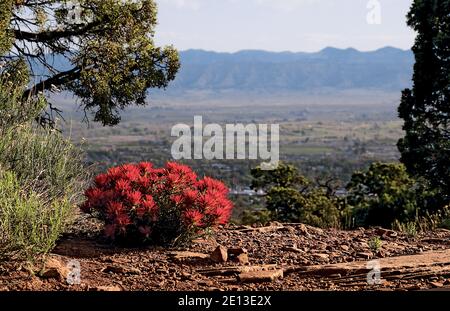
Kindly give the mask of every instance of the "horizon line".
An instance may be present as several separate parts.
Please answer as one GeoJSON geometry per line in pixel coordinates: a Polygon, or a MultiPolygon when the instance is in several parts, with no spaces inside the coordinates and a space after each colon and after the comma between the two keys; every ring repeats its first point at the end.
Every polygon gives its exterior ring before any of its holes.
{"type": "Polygon", "coordinates": [[[356,48],[352,47],[343,48],[339,48],[331,46],[327,46],[319,50],[315,51],[302,51],[282,50],[278,51],[263,49],[243,49],[232,51],[221,51],[199,48],[179,49],[179,52],[199,51],[212,53],[225,54],[236,54],[244,52],[251,52],[256,51],[260,52],[275,53],[282,54],[280,53],[302,54],[300,53],[307,54],[313,54],[322,52],[328,49],[332,49],[341,51],[352,50],[361,53],[367,53],[376,52],[387,49],[391,49],[403,51],[403,52],[412,51],[412,48],[406,49],[387,45],[386,46],[371,50],[360,50],[356,48]]]}

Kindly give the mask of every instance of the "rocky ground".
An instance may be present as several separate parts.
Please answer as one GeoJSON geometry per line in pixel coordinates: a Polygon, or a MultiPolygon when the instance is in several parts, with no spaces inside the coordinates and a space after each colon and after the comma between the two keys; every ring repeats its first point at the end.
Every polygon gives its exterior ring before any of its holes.
{"type": "Polygon", "coordinates": [[[378,228],[352,231],[324,230],[299,224],[285,224],[273,223],[269,226],[256,228],[241,226],[231,226],[218,230],[213,236],[198,240],[188,249],[166,249],[155,247],[136,249],[116,248],[99,238],[100,227],[92,222],[87,228],[84,220],[75,226],[75,230],[63,237],[54,251],[47,260],[45,268],[32,268],[14,263],[3,264],[0,268],[0,290],[39,290],[110,291],[167,291],[184,290],[188,291],[283,290],[309,291],[314,290],[409,290],[450,289],[450,231],[443,229],[411,237],[397,232],[378,228]],[[368,273],[374,277],[377,264],[381,271],[381,284],[369,284],[367,280],[368,273]],[[77,281],[76,275],[72,275],[69,271],[77,271],[79,262],[80,284],[70,285],[67,281],[77,281]]]}

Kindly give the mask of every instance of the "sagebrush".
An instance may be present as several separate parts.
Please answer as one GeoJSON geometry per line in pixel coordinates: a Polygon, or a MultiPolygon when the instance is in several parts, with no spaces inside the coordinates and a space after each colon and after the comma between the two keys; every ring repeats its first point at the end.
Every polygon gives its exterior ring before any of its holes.
{"type": "Polygon", "coordinates": [[[0,76],[0,112],[1,116],[0,127],[0,189],[1,193],[0,202],[0,256],[8,258],[13,257],[31,259],[40,254],[44,254],[50,251],[70,220],[74,207],[78,204],[84,189],[87,175],[83,162],[83,152],[55,129],[41,127],[35,123],[46,105],[42,98],[34,99],[22,99],[23,85],[13,80],[13,76],[4,71],[0,76]]]}
{"type": "Polygon", "coordinates": [[[33,256],[47,253],[52,250],[61,233],[64,229],[72,207],[68,200],[63,198],[59,200],[55,200],[48,202],[42,198],[39,194],[30,189],[23,188],[14,174],[10,172],[0,172],[0,259],[28,259],[32,260],[33,256]]]}

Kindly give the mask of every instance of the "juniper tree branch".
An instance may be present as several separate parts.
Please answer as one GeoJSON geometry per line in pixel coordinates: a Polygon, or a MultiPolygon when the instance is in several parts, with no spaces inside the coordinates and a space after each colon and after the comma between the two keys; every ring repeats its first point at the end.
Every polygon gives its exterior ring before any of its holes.
{"type": "Polygon", "coordinates": [[[39,92],[51,89],[53,84],[53,86],[59,86],[65,84],[74,80],[78,78],[80,74],[81,68],[77,66],[70,70],[59,73],[53,76],[34,85],[23,93],[23,98],[28,98],[35,95],[39,92]]]}

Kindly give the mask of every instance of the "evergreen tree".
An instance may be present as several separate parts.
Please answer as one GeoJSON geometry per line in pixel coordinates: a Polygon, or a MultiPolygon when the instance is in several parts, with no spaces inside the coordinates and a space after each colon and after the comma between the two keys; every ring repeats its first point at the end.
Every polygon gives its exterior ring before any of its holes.
{"type": "Polygon", "coordinates": [[[105,125],[114,125],[120,121],[119,111],[132,104],[144,105],[149,88],[166,88],[169,82],[174,79],[179,67],[178,52],[172,47],[156,47],[153,40],[154,32],[157,21],[157,8],[154,0],[80,0],[76,1],[60,0],[2,0],[0,4],[0,61],[10,63],[25,62],[31,72],[31,85],[24,93],[24,97],[35,96],[40,92],[62,89],[70,91],[81,99],[84,111],[94,113],[94,120],[101,122],[105,125]]]}
{"type": "Polygon", "coordinates": [[[401,153],[401,160],[406,166],[410,173],[427,178],[433,186],[444,196],[450,196],[450,127],[449,123],[450,103],[450,0],[415,0],[408,15],[408,25],[418,32],[413,51],[417,60],[414,67],[413,88],[403,91],[399,114],[404,121],[405,137],[399,141],[398,146],[401,153]]]}

